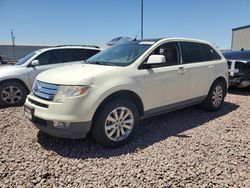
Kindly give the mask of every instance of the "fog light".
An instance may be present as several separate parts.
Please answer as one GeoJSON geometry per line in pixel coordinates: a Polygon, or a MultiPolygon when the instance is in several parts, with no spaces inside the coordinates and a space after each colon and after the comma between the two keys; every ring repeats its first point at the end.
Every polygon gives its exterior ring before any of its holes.
{"type": "Polygon", "coordinates": [[[64,129],[69,127],[70,123],[68,122],[63,122],[53,121],[53,124],[55,128],[64,129]]]}

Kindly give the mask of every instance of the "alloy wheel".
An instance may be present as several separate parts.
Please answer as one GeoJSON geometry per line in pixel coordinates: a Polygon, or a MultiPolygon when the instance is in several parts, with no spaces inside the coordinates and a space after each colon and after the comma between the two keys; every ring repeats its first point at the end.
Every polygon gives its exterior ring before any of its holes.
{"type": "Polygon", "coordinates": [[[221,106],[220,105],[223,99],[223,90],[221,86],[219,85],[215,87],[212,94],[212,102],[215,107],[221,106]]]}
{"type": "Polygon", "coordinates": [[[22,97],[22,92],[18,87],[14,86],[9,86],[3,89],[1,94],[1,98],[5,103],[10,104],[15,104],[21,101],[22,97]]]}
{"type": "Polygon", "coordinates": [[[133,128],[134,124],[134,118],[133,114],[130,109],[129,109],[125,107],[119,107],[112,110],[112,111],[107,117],[105,123],[105,131],[106,135],[110,140],[117,141],[121,141],[127,138],[130,134],[133,128]]]}

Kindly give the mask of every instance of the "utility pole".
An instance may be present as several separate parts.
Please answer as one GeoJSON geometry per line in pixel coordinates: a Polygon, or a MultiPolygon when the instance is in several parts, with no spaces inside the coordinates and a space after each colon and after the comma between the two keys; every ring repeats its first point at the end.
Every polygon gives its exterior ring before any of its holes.
{"type": "Polygon", "coordinates": [[[141,0],[141,39],[143,39],[143,0],[141,0]]]}
{"type": "Polygon", "coordinates": [[[14,33],[12,29],[11,30],[11,36],[12,40],[13,54],[13,60],[16,61],[15,52],[15,40],[16,36],[15,38],[14,33]]]}

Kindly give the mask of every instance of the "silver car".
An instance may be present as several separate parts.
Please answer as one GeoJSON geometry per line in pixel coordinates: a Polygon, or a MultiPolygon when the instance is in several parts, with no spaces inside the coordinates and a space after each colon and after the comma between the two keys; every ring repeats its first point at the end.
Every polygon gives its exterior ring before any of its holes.
{"type": "Polygon", "coordinates": [[[30,91],[33,83],[37,75],[42,72],[49,69],[61,66],[80,63],[85,60],[99,52],[100,52],[100,48],[96,46],[59,46],[55,47],[43,49],[32,52],[20,60],[14,65],[0,67],[0,106],[3,107],[16,106],[20,106],[24,104],[27,95],[30,91]]]}

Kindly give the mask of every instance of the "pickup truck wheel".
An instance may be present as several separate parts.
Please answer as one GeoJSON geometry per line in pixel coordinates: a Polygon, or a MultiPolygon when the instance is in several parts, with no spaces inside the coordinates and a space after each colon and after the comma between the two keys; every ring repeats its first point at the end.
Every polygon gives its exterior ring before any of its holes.
{"type": "Polygon", "coordinates": [[[226,95],[226,87],[224,83],[222,81],[218,80],[219,81],[215,81],[211,87],[207,96],[205,100],[203,101],[202,106],[206,109],[210,111],[215,111],[219,110],[222,105],[224,101],[224,99],[226,95]]]}
{"type": "Polygon", "coordinates": [[[91,131],[92,136],[102,145],[108,147],[118,147],[126,143],[131,140],[139,123],[139,114],[137,109],[134,104],[129,101],[123,99],[119,99],[105,104],[103,106],[95,117],[91,131]]]}
{"type": "Polygon", "coordinates": [[[0,85],[0,106],[5,107],[16,106],[20,106],[24,104],[27,94],[25,89],[24,86],[18,83],[14,82],[5,82],[0,85]]]}

